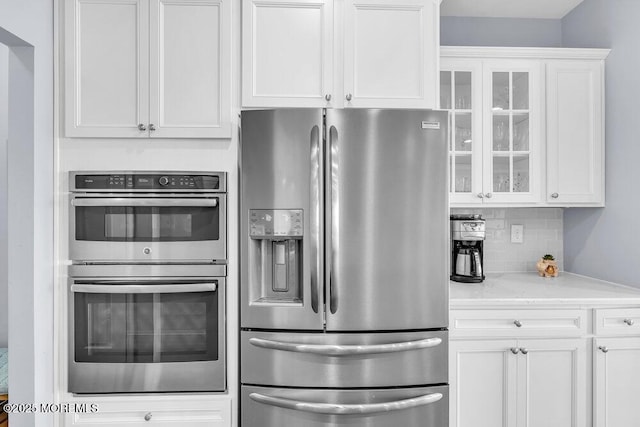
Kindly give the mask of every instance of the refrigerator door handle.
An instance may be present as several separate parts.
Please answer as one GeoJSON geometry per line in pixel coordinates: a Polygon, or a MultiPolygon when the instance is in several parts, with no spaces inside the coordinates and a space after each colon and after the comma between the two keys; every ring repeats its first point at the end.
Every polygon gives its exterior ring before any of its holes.
{"type": "Polygon", "coordinates": [[[320,355],[329,356],[348,356],[374,354],[391,353],[401,352],[436,347],[442,343],[442,339],[436,337],[404,342],[368,345],[337,345],[292,343],[262,339],[253,337],[249,340],[250,344],[259,347],[268,349],[320,355]]]}
{"type": "Polygon", "coordinates": [[[310,134],[311,152],[310,182],[311,206],[310,218],[311,238],[311,263],[310,278],[311,282],[310,287],[311,307],[314,312],[318,314],[318,304],[319,288],[323,282],[323,276],[321,260],[322,247],[321,237],[323,233],[322,226],[322,200],[323,184],[321,179],[323,163],[321,141],[319,128],[316,124],[312,129],[310,134]]]}
{"type": "Polygon", "coordinates": [[[434,393],[411,398],[388,402],[378,403],[348,404],[320,403],[301,401],[269,396],[257,393],[252,393],[248,396],[254,401],[268,405],[294,410],[329,415],[338,415],[369,414],[401,410],[413,408],[437,402],[443,398],[442,393],[434,393]]]}
{"type": "Polygon", "coordinates": [[[337,266],[338,259],[339,223],[339,189],[338,185],[339,163],[339,155],[338,132],[335,126],[330,126],[329,133],[329,161],[327,179],[330,179],[329,190],[329,194],[330,212],[328,212],[328,218],[330,218],[330,229],[328,245],[331,253],[325,258],[327,259],[329,296],[329,307],[332,314],[336,313],[338,309],[338,285],[335,273],[337,266]]]}

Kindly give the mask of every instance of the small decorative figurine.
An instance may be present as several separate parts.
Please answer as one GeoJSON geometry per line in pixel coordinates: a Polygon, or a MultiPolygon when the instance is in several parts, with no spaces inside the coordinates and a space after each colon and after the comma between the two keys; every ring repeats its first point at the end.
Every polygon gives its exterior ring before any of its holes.
{"type": "Polygon", "coordinates": [[[558,267],[554,257],[550,254],[545,254],[536,264],[537,269],[540,276],[545,277],[558,277],[558,267]]]}

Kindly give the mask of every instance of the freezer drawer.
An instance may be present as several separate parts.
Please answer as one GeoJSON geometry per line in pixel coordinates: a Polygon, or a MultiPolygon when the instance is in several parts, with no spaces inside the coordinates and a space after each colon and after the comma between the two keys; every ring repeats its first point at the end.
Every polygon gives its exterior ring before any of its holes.
{"type": "Polygon", "coordinates": [[[304,389],[289,389],[243,386],[241,400],[241,427],[323,427],[346,426],[387,427],[393,426],[401,427],[448,427],[448,386],[425,387],[420,388],[348,390],[304,389]]]}
{"type": "Polygon", "coordinates": [[[289,333],[242,331],[241,336],[241,383],[248,384],[300,387],[369,387],[416,386],[448,382],[448,331],[424,331],[420,332],[352,334],[332,333],[289,333]]]}

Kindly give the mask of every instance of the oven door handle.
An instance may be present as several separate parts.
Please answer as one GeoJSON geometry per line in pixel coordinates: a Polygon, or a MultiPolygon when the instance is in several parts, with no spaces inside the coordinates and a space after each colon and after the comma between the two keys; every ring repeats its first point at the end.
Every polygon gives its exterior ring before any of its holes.
{"type": "Polygon", "coordinates": [[[70,288],[71,292],[78,293],[124,294],[137,294],[172,293],[210,292],[215,292],[217,289],[217,283],[198,283],[194,284],[178,284],[156,285],[118,285],[88,284],[73,284],[70,288]]]}
{"type": "Polygon", "coordinates": [[[218,198],[184,198],[186,199],[178,198],[76,198],[71,201],[72,206],[94,207],[96,206],[119,207],[140,206],[149,207],[216,207],[218,204],[218,198]]]}

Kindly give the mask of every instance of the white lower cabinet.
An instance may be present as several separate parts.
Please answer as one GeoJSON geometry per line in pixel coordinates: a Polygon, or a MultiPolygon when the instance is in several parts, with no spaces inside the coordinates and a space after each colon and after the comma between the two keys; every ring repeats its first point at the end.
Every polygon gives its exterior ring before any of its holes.
{"type": "Polygon", "coordinates": [[[134,397],[127,401],[99,402],[97,398],[94,402],[94,412],[91,411],[91,402],[86,405],[86,411],[82,411],[65,414],[64,426],[85,427],[107,426],[150,427],[154,426],[191,427],[231,427],[231,400],[216,401],[192,399],[173,403],[159,400],[136,401],[134,397]]]}
{"type": "Polygon", "coordinates": [[[452,340],[450,348],[451,426],[460,427],[492,427],[496,426],[549,427],[584,426],[588,396],[585,384],[586,368],[586,340],[581,338],[551,339],[452,340]]]}
{"type": "Polygon", "coordinates": [[[630,427],[640,425],[640,337],[595,338],[594,343],[594,365],[594,427],[630,427]]]}

